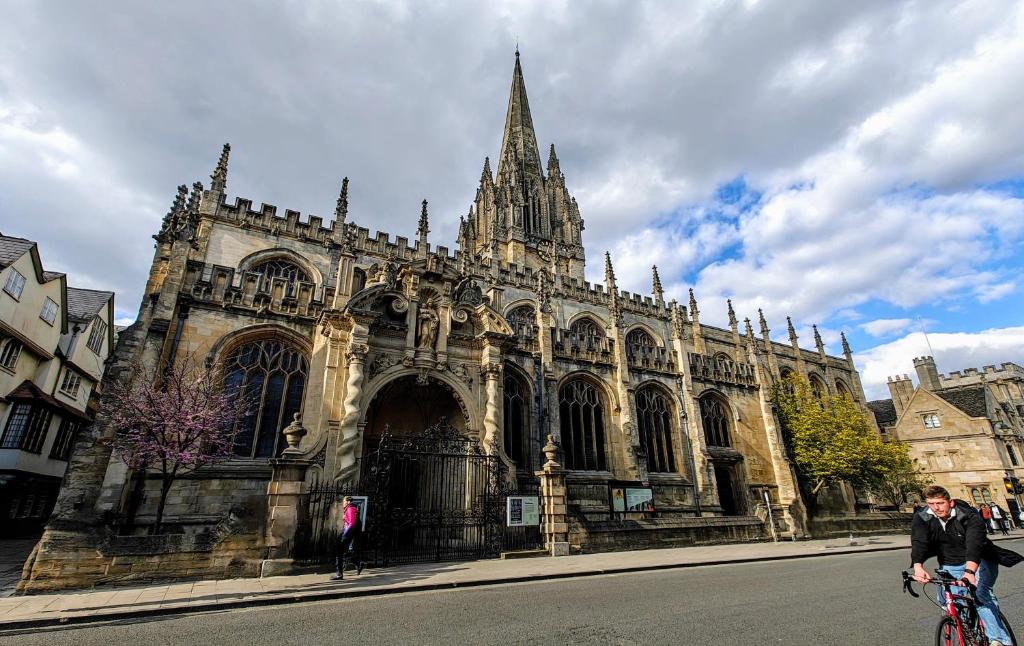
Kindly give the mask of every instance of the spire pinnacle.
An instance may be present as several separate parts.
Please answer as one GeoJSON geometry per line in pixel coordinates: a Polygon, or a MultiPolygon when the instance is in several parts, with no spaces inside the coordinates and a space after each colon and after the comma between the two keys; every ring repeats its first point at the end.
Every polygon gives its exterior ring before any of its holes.
{"type": "Polygon", "coordinates": [[[753,342],[754,336],[751,319],[748,317],[744,319],[745,330],[745,334],[748,338],[748,342],[753,342]]]}
{"type": "Polygon", "coordinates": [[[770,328],[769,328],[762,310],[760,307],[758,310],[760,328],[763,339],[767,342],[769,342],[769,338],[770,328]]]}
{"type": "Polygon", "coordinates": [[[652,292],[657,301],[663,301],[663,289],[658,270],[656,265],[652,265],[652,292]]]}
{"type": "Polygon", "coordinates": [[[816,346],[820,349],[823,348],[823,343],[822,338],[817,328],[816,324],[812,324],[813,334],[815,341],[816,346]]]}
{"type": "Polygon", "coordinates": [[[735,326],[739,324],[732,304],[731,299],[727,299],[727,306],[729,322],[731,326],[735,326]]]}
{"type": "Polygon", "coordinates": [[[840,332],[843,353],[848,357],[853,354],[852,352],[844,332],[840,332]]]}
{"type": "Polygon", "coordinates": [[[189,196],[187,205],[185,210],[188,215],[198,215],[200,201],[203,189],[203,186],[202,182],[197,181],[192,184],[192,191],[189,196]]]}
{"type": "Polygon", "coordinates": [[[610,252],[606,251],[605,254],[605,275],[606,285],[610,291],[615,291],[616,287],[616,279],[611,259],[610,252]]]}
{"type": "Polygon", "coordinates": [[[228,167],[228,161],[231,148],[230,143],[224,143],[221,154],[216,167],[211,177],[211,191],[223,193],[226,189],[226,183],[228,167]]]}
{"type": "Polygon", "coordinates": [[[787,316],[787,327],[790,340],[795,345],[798,339],[797,335],[790,316],[787,316]]]}
{"type": "Polygon", "coordinates": [[[170,239],[170,235],[176,228],[179,219],[184,210],[185,202],[188,195],[188,187],[185,183],[178,186],[176,195],[168,212],[163,218],[161,227],[158,233],[152,237],[159,242],[164,242],[170,239]]]}
{"type": "Polygon", "coordinates": [[[348,193],[349,179],[344,176],[342,183],[340,193],[336,204],[335,215],[336,222],[340,224],[346,221],[348,209],[348,193]]]}
{"type": "Polygon", "coordinates": [[[417,233],[417,239],[422,242],[426,242],[429,233],[428,216],[428,203],[426,199],[422,200],[421,213],[417,233]]]}
{"type": "Polygon", "coordinates": [[[695,318],[699,315],[699,311],[697,306],[697,302],[695,298],[694,291],[691,287],[689,290],[689,306],[691,313],[691,317],[695,318]]]}
{"type": "Polygon", "coordinates": [[[549,154],[547,164],[549,177],[560,171],[559,161],[556,153],[554,144],[552,143],[549,149],[549,154]]]}
{"type": "Polygon", "coordinates": [[[493,176],[490,165],[489,161],[489,157],[485,157],[485,160],[481,176],[481,183],[484,184],[489,183],[493,183],[493,176]]]}

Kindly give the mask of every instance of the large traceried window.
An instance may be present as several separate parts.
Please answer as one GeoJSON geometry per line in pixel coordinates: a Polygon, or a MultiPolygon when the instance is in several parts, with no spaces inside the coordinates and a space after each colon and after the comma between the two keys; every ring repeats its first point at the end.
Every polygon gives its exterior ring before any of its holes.
{"type": "Polygon", "coordinates": [[[676,466],[672,438],[671,408],[666,397],[659,389],[646,387],[636,391],[636,403],[640,440],[646,452],[648,471],[658,473],[676,472],[676,466]]]}
{"type": "Polygon", "coordinates": [[[522,305],[511,310],[508,314],[506,318],[516,337],[520,339],[533,339],[535,335],[534,331],[536,324],[536,315],[533,306],[529,305],[522,305]]]}
{"type": "Polygon", "coordinates": [[[628,359],[631,361],[642,361],[647,359],[653,357],[654,351],[656,344],[652,336],[644,330],[638,328],[629,332],[626,337],[626,345],[628,359]]]}
{"type": "Polygon", "coordinates": [[[516,465],[519,470],[529,470],[531,466],[532,451],[530,446],[529,421],[529,390],[523,380],[506,369],[504,379],[504,449],[506,454],[516,465]]]}
{"type": "Polygon", "coordinates": [[[726,405],[718,396],[711,394],[701,397],[699,401],[706,444],[710,446],[731,447],[729,414],[726,405]]]}
{"type": "Polygon", "coordinates": [[[234,431],[234,451],[237,456],[249,458],[267,458],[279,455],[287,445],[280,431],[291,422],[293,414],[301,411],[304,390],[308,369],[307,359],[301,351],[278,339],[265,339],[239,346],[228,357],[225,363],[225,385],[230,391],[243,393],[251,402],[246,415],[237,422],[234,431]]]}
{"type": "Polygon", "coordinates": [[[570,339],[573,346],[580,347],[592,350],[597,348],[604,335],[603,329],[592,318],[582,318],[574,322],[570,327],[570,339]]]}
{"type": "Polygon", "coordinates": [[[605,437],[602,402],[597,389],[587,381],[578,379],[567,383],[560,388],[560,422],[561,438],[566,468],[574,470],[606,470],[605,437]]]}
{"type": "Polygon", "coordinates": [[[258,289],[263,292],[270,293],[274,284],[275,280],[282,281],[285,287],[284,296],[293,297],[297,294],[299,282],[309,282],[307,275],[300,267],[286,260],[280,259],[273,259],[254,266],[249,272],[260,275],[258,289]]]}
{"type": "Polygon", "coordinates": [[[819,400],[823,400],[827,392],[826,386],[825,385],[821,378],[816,375],[810,375],[809,382],[814,397],[819,400]]]}

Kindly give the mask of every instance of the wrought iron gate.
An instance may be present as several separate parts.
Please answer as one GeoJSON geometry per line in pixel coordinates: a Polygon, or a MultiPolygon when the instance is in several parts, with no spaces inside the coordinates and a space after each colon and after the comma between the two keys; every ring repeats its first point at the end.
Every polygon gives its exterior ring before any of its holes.
{"type": "Polygon", "coordinates": [[[412,436],[396,436],[385,430],[375,450],[364,456],[360,483],[353,488],[329,483],[315,485],[309,490],[307,522],[296,538],[295,557],[301,562],[326,562],[332,560],[337,542],[342,498],[346,495],[367,497],[367,525],[362,540],[362,558],[379,566],[404,563],[479,559],[497,557],[504,550],[538,548],[542,541],[540,527],[505,527],[505,508],[507,496],[516,494],[535,495],[537,486],[517,484],[500,458],[485,451],[478,440],[460,434],[455,428],[444,420],[412,436]]]}

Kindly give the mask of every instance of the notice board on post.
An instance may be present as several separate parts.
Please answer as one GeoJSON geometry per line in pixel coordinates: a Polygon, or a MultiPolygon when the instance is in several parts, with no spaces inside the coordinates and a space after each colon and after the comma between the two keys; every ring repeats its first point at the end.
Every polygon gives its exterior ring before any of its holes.
{"type": "Polygon", "coordinates": [[[538,526],[540,523],[539,506],[539,497],[535,496],[508,496],[506,507],[507,527],[532,526],[538,526]]]}

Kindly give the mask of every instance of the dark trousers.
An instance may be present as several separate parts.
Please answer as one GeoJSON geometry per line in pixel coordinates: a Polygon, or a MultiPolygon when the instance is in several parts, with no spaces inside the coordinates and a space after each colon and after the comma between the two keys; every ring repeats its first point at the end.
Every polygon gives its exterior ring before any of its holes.
{"type": "Polygon", "coordinates": [[[338,550],[336,554],[336,570],[337,574],[342,574],[345,568],[346,560],[347,559],[354,563],[358,563],[358,531],[351,529],[343,533],[338,543],[338,550]]]}

